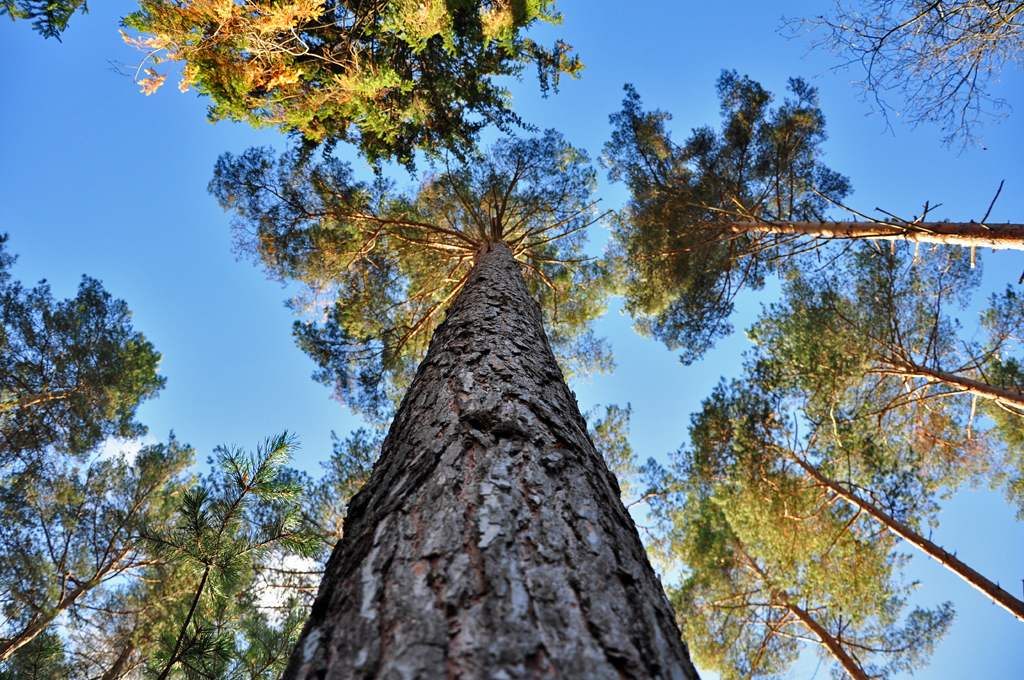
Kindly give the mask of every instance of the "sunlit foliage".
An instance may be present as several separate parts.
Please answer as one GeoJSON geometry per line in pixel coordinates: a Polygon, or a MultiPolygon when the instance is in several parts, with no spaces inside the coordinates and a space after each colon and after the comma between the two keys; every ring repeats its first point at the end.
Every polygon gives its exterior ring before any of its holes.
{"type": "Polygon", "coordinates": [[[494,81],[498,76],[519,76],[530,63],[537,66],[543,92],[556,85],[562,73],[576,74],[583,68],[568,46],[558,41],[549,50],[523,35],[526,29],[540,22],[555,24],[562,22],[552,0],[503,0],[469,1],[347,0],[333,4],[317,0],[185,0],[141,0],[140,10],[126,17],[124,23],[142,34],[125,40],[146,52],[154,65],[139,82],[148,95],[168,78],[162,63],[183,60],[180,88],[192,87],[211,98],[210,120],[226,118],[296,133],[311,141],[354,142],[371,162],[390,158],[411,166],[415,150],[467,152],[474,146],[476,134],[487,124],[504,128],[519,121],[511,109],[508,91],[494,81]]]}
{"type": "Polygon", "coordinates": [[[898,572],[906,558],[894,553],[895,540],[854,509],[836,501],[833,495],[809,481],[786,455],[797,443],[779,402],[750,383],[722,383],[692,419],[689,444],[672,458],[670,471],[661,471],[661,494],[650,502],[663,533],[655,551],[670,564],[682,565],[685,576],[680,586],[668,588],[696,663],[729,679],[778,677],[785,674],[803,647],[810,643],[835,664],[837,677],[882,678],[922,666],[953,619],[948,602],[934,610],[906,610],[907,585],[898,572]]]}
{"type": "Polygon", "coordinates": [[[825,197],[838,201],[851,191],[847,179],[823,166],[821,159],[825,120],[818,106],[816,90],[801,79],[790,79],[792,97],[773,109],[773,96],[750,78],[726,70],[717,83],[723,121],[720,132],[710,127],[697,128],[683,144],[674,143],[666,126],[671,115],[660,111],[644,111],[637,91],[628,86],[622,111],[611,116],[614,132],[603,153],[612,181],[626,182],[631,197],[615,224],[616,255],[626,268],[626,309],[637,319],[636,328],[683,352],[681,359],[687,363],[699,359],[715,340],[732,331],[728,321],[736,293],[744,287],[761,288],[767,275],[777,271],[791,254],[809,246],[800,236],[723,230],[725,224],[771,220],[818,220],[829,205],[825,197]]]}
{"type": "Polygon", "coordinates": [[[805,421],[823,438],[835,438],[836,453],[875,457],[888,450],[904,463],[889,460],[893,475],[910,461],[918,461],[900,473],[927,491],[1000,470],[1003,466],[997,442],[982,417],[979,400],[988,414],[1005,413],[1008,421],[1018,417],[1016,407],[1002,403],[999,396],[1021,401],[1019,389],[1014,399],[1011,371],[1024,329],[1023,307],[1013,290],[994,298],[983,318],[981,332],[967,337],[954,315],[964,310],[980,280],[980,265],[972,269],[970,252],[945,246],[916,249],[904,243],[879,247],[860,243],[844,258],[821,267],[807,266],[791,273],[783,288],[783,301],[770,305],[747,334],[758,345],[754,360],[759,378],[773,389],[794,394],[805,421]]]}
{"type": "Polygon", "coordinates": [[[335,396],[363,413],[383,419],[400,398],[445,311],[465,283],[478,247],[491,240],[507,243],[522,266],[530,290],[542,306],[547,333],[564,371],[573,374],[610,366],[609,349],[591,333],[590,322],[602,312],[610,280],[606,268],[583,254],[586,227],[598,220],[592,198],[596,178],[584,153],[568,145],[556,132],[537,139],[505,139],[464,164],[434,169],[415,189],[400,193],[389,181],[357,181],[349,165],[327,156],[319,161],[297,149],[277,157],[268,149],[251,149],[241,156],[222,156],[210,188],[226,209],[235,211],[236,248],[259,261],[272,277],[302,285],[291,306],[308,317],[294,326],[298,343],[318,364],[317,380],[334,387],[335,396]]]}

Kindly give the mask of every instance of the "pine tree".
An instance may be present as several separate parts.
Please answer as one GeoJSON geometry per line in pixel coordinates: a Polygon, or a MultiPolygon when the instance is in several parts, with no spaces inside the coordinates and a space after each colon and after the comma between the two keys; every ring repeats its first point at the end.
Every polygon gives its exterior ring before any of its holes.
{"type": "Polygon", "coordinates": [[[348,1],[329,5],[312,0],[226,4],[211,0],[141,0],[140,10],[125,18],[125,24],[143,35],[124,39],[146,52],[154,63],[140,83],[148,95],[168,78],[156,68],[164,61],[185,61],[180,88],[193,87],[211,98],[209,118],[243,120],[257,127],[273,126],[316,142],[354,142],[371,162],[393,159],[411,166],[416,150],[470,152],[479,130],[492,123],[503,129],[519,122],[508,101],[508,91],[494,81],[501,76],[520,76],[527,65],[536,65],[544,93],[565,73],[576,75],[583,67],[562,41],[547,49],[523,34],[538,22],[558,24],[562,21],[551,0],[534,2],[348,1]]]}
{"type": "Polygon", "coordinates": [[[636,329],[682,351],[683,362],[698,360],[715,341],[733,330],[728,321],[736,294],[745,287],[760,289],[767,275],[788,270],[797,254],[822,248],[830,259],[851,239],[877,242],[952,245],[969,248],[973,264],[977,248],[1024,249],[1024,224],[986,224],[987,214],[978,223],[927,222],[928,205],[920,218],[904,219],[889,214],[882,220],[873,220],[840,203],[850,191],[849,181],[820,162],[826,127],[815,89],[801,79],[790,80],[792,97],[773,110],[772,95],[748,78],[726,70],[717,82],[724,125],[718,133],[710,127],[696,129],[682,145],[674,143],[665,124],[672,116],[660,111],[644,111],[638,94],[628,85],[622,111],[610,117],[615,129],[604,150],[612,181],[625,181],[632,196],[615,224],[616,256],[626,271],[626,308],[637,320],[636,329]],[[826,220],[826,210],[837,207],[849,211],[861,221],[847,222],[826,220]]]}
{"type": "Polygon", "coordinates": [[[900,93],[906,102],[899,112],[915,123],[932,122],[940,124],[947,134],[946,144],[960,139],[966,144],[978,141],[976,125],[1003,117],[997,112],[1006,106],[1005,101],[990,94],[990,84],[997,81],[1004,65],[1019,63],[1024,25],[1024,6],[1014,0],[998,0],[981,3],[959,0],[937,3],[884,0],[865,0],[857,5],[836,3],[829,13],[812,18],[788,21],[801,35],[820,28],[811,46],[825,48],[842,55],[844,66],[860,63],[864,68],[864,79],[855,81],[864,91],[864,97],[885,114],[892,109],[886,98],[893,92],[900,93]]]}
{"type": "Polygon", "coordinates": [[[695,677],[673,617],[620,496],[619,487],[587,435],[587,428],[551,349],[578,346],[568,357],[582,364],[605,355],[587,326],[601,309],[608,275],[582,255],[583,231],[593,220],[593,175],[584,156],[551,131],[537,140],[506,140],[467,163],[429,175],[413,194],[394,194],[388,185],[356,183],[346,167],[328,161],[313,167],[298,154],[274,165],[261,150],[221,161],[211,187],[225,205],[237,211],[236,233],[243,248],[259,256],[271,273],[309,286],[302,307],[318,293],[329,310],[326,323],[298,327],[299,343],[314,356],[340,395],[370,413],[409,384],[369,479],[349,505],[343,530],[286,677],[304,677],[323,672],[383,677],[392,671],[426,676],[553,673],[563,677],[695,677]],[[554,332],[551,344],[544,332],[544,320],[554,332]]]}
{"type": "Polygon", "coordinates": [[[130,437],[144,434],[145,428],[133,419],[140,400],[153,396],[165,382],[156,372],[160,356],[142,334],[132,329],[126,304],[106,294],[99,282],[85,277],[75,298],[56,302],[45,282],[28,290],[12,279],[8,270],[15,259],[2,250],[6,235],[0,242],[0,392],[0,585],[0,604],[5,619],[0,629],[0,661],[5,661],[48,629],[58,617],[71,617],[98,600],[109,580],[144,569],[148,562],[134,540],[135,523],[145,515],[158,522],[168,507],[164,494],[191,460],[191,451],[174,443],[144,447],[130,462],[124,455],[98,457],[94,449],[108,437],[130,437]]]}
{"type": "Polygon", "coordinates": [[[0,396],[0,467],[19,462],[23,463],[51,448],[75,456],[88,452],[107,437],[131,438],[145,434],[145,428],[133,420],[139,402],[155,396],[165,382],[156,372],[161,357],[143,335],[132,329],[127,304],[110,296],[96,280],[84,276],[76,298],[55,302],[46,281],[29,290],[11,279],[9,269],[15,258],[5,252],[6,234],[0,240],[0,396]]]}
{"type": "Polygon", "coordinates": [[[72,669],[65,659],[65,645],[59,634],[51,632],[43,632],[15,652],[6,667],[0,667],[0,680],[64,680],[73,676],[72,669]]]}
{"type": "Polygon", "coordinates": [[[0,661],[5,659],[53,624],[58,617],[83,615],[104,597],[106,584],[119,576],[138,575],[152,565],[152,558],[139,548],[135,523],[144,519],[156,524],[166,520],[171,510],[168,495],[180,482],[182,473],[192,461],[192,450],[173,441],[168,444],[144,447],[130,463],[123,455],[96,460],[84,465],[53,458],[41,461],[27,470],[5,476],[0,483],[0,503],[5,521],[0,529],[0,573],[3,586],[2,602],[6,620],[0,640],[0,661]]]}
{"type": "Polygon", "coordinates": [[[966,305],[981,276],[966,252],[942,246],[920,254],[906,246],[877,249],[864,244],[840,265],[805,273],[794,270],[784,288],[783,302],[770,305],[748,334],[759,345],[751,360],[753,378],[789,400],[809,429],[807,451],[788,455],[811,479],[943,564],[1019,618],[1024,614],[1023,603],[923,536],[917,525],[935,522],[935,495],[952,490],[965,480],[980,481],[987,475],[1009,487],[1011,498],[1017,477],[998,474],[1016,457],[1013,448],[998,446],[1020,415],[1021,391],[1005,384],[1000,372],[1022,329],[1022,306],[1012,290],[994,298],[982,319],[983,340],[958,337],[959,325],[947,310],[966,305]],[[1004,414],[1003,427],[989,428],[976,416],[978,400],[990,403],[989,413],[1004,414]]]}
{"type": "Polygon", "coordinates": [[[323,550],[334,541],[313,522],[301,519],[301,508],[313,519],[330,515],[314,502],[303,504],[293,474],[281,469],[295,443],[284,436],[268,441],[254,457],[232,448],[218,452],[219,469],[199,482],[189,473],[194,451],[171,437],[168,443],[143,446],[133,453],[103,452],[146,431],[134,418],[139,401],[156,393],[165,380],[155,373],[160,354],[131,326],[125,302],[113,300],[97,281],[86,278],[74,299],[54,301],[45,283],[27,291],[6,272],[14,258],[0,252],[0,299],[3,315],[0,374],[4,391],[0,421],[0,605],[5,619],[0,627],[0,678],[119,678],[140,673],[148,663],[155,677],[277,678],[309,609],[311,579],[284,578],[273,566],[323,550]],[[264,605],[267,597],[279,603],[272,609],[264,605]]]}
{"type": "Polygon", "coordinates": [[[684,630],[698,662],[728,678],[776,677],[786,671],[806,642],[813,642],[842,669],[841,674],[859,680],[882,677],[923,666],[934,646],[953,620],[950,604],[904,612],[907,587],[897,573],[905,558],[894,552],[895,538],[876,530],[869,519],[849,506],[835,503],[832,492],[808,480],[785,452],[797,444],[777,397],[760,391],[755,383],[720,384],[692,420],[689,445],[672,457],[672,473],[653,468],[658,496],[650,503],[662,530],[659,555],[685,568],[683,584],[669,589],[678,612],[687,612],[684,630]]]}
{"type": "Polygon", "coordinates": [[[160,680],[175,677],[230,677],[233,671],[248,670],[250,677],[272,677],[281,670],[286,652],[291,648],[301,612],[290,612],[280,629],[269,625],[265,614],[259,612],[251,588],[253,567],[276,549],[308,558],[322,548],[320,537],[302,524],[299,511],[300,487],[281,478],[281,471],[296,443],[285,434],[266,441],[253,455],[236,449],[221,449],[217,456],[218,473],[208,484],[200,484],[182,493],[175,523],[169,530],[142,524],[138,534],[155,558],[159,559],[180,578],[184,576],[185,587],[170,606],[170,618],[153,622],[160,630],[145,655],[149,671],[160,680]],[[246,516],[255,502],[272,511],[264,514],[261,522],[253,522],[246,516]]]}
{"type": "Polygon", "coordinates": [[[328,564],[327,573],[285,678],[308,678],[324,673],[381,677],[393,672],[430,677],[453,673],[470,677],[554,674],[563,677],[696,678],[670,609],[619,496],[620,490],[586,434],[586,427],[546,342],[539,308],[529,295],[511,248],[500,241],[483,244],[469,277],[438,329],[396,416],[370,479],[349,505],[344,534],[328,564]]]}

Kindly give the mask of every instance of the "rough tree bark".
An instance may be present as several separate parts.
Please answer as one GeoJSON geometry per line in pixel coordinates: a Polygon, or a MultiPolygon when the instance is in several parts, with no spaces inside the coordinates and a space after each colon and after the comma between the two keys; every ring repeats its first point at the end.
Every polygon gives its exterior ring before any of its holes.
{"type": "Polygon", "coordinates": [[[481,247],[467,283],[440,326],[391,427],[369,481],[350,504],[342,538],[328,562],[323,583],[284,677],[289,680],[359,678],[476,678],[697,679],[670,606],[620,498],[618,485],[586,434],[585,423],[557,365],[544,332],[539,305],[529,296],[519,267],[506,245],[492,242],[481,247]]]}

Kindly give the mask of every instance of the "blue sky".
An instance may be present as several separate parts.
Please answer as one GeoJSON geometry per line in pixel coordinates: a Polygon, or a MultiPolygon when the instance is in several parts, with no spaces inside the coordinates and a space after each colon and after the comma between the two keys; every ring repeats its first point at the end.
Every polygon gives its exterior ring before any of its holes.
{"type": "MultiPolygon", "coordinates": [[[[26,24],[0,23],[0,229],[11,234],[10,249],[21,255],[14,275],[29,284],[46,277],[58,297],[72,296],[82,274],[93,275],[135,312],[134,323],[164,355],[161,371],[169,380],[162,396],[139,410],[153,437],[164,440],[172,429],[204,457],[219,443],[249,446],[287,428],[303,443],[296,464],[313,472],[329,454],[331,429],[343,435],[360,423],[309,378],[314,366],[291,342],[291,314],[282,304],[289,292],[231,253],[229,219],[205,190],[218,154],[259,144],[285,147],[283,136],[228,123],[208,124],[203,100],[170,85],[147,98],[131,80],[111,72],[110,61],[134,63],[140,55],[124,45],[117,31],[120,17],[133,9],[131,1],[97,2],[87,16],[75,16],[61,43],[40,39],[26,24]]],[[[610,133],[607,116],[620,108],[625,83],[633,83],[647,107],[671,111],[676,139],[682,141],[693,127],[719,123],[714,84],[722,68],[737,69],[781,96],[789,76],[809,77],[818,88],[830,135],[825,163],[851,178],[855,192],[849,202],[866,213],[878,207],[903,215],[917,215],[925,201],[944,204],[936,215],[958,221],[981,220],[1001,180],[1007,181],[990,221],[1024,221],[1024,79],[1019,71],[1006,73],[995,91],[1019,110],[1004,123],[984,129],[984,148],[944,148],[939,128],[905,126],[894,116],[892,131],[857,98],[856,71],[826,73],[834,59],[826,53],[808,53],[806,40],[787,40],[777,32],[782,16],[818,15],[827,9],[825,2],[631,2],[562,0],[565,26],[536,31],[542,42],[561,37],[578,51],[587,67],[579,81],[563,81],[560,93],[543,100],[531,75],[513,87],[515,110],[540,128],[556,128],[596,158],[610,133]]],[[[703,363],[685,368],[660,344],[636,335],[614,306],[598,327],[613,341],[617,372],[574,387],[583,410],[599,403],[633,404],[632,443],[640,457],[661,457],[685,442],[688,419],[721,376],[737,375],[741,353],[749,346],[741,333],[721,342],[703,363]]],[[[1024,627],[934,563],[918,557],[909,574],[922,582],[916,598],[931,605],[952,598],[958,610],[957,624],[919,679],[1024,678],[1024,627]]],[[[1024,572],[1024,531],[997,493],[965,489],[949,500],[933,538],[988,577],[1019,593],[1024,572]]],[[[1021,253],[984,254],[986,290],[1000,290],[1024,272],[1021,253]]],[[[742,329],[775,294],[771,285],[762,294],[745,296],[735,326],[742,329]]],[[[826,678],[812,654],[791,673],[794,679],[826,678]]],[[[624,188],[602,184],[603,207],[618,208],[625,198],[624,188]]],[[[606,235],[596,227],[591,239],[599,247],[606,235]]]]}

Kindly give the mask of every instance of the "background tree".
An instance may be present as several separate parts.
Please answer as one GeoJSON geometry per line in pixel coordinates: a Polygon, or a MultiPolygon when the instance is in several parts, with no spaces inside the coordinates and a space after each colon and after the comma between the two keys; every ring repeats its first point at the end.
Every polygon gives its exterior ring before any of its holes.
{"type": "Polygon", "coordinates": [[[621,492],[621,498],[627,509],[646,500],[642,497],[637,497],[637,478],[640,472],[636,456],[628,440],[630,418],[632,414],[632,408],[628,403],[624,409],[613,403],[604,407],[603,417],[597,417],[602,407],[598,406],[583,414],[588,424],[588,434],[595,447],[618,482],[621,492]]]}
{"type": "Polygon", "coordinates": [[[73,676],[73,671],[64,656],[64,642],[59,634],[52,632],[44,632],[16,651],[9,664],[0,667],[0,680],[62,680],[73,676]]]}
{"type": "Polygon", "coordinates": [[[478,246],[489,240],[503,240],[525,268],[530,289],[542,305],[552,343],[567,373],[611,367],[610,350],[592,334],[589,324],[602,312],[610,280],[606,267],[584,256],[585,228],[597,220],[591,198],[596,179],[584,153],[571,147],[557,133],[549,131],[543,138],[501,141],[468,163],[429,174],[414,191],[399,194],[388,182],[356,182],[348,165],[327,157],[319,164],[297,149],[276,160],[268,149],[251,149],[240,157],[222,156],[210,188],[224,207],[235,211],[236,248],[257,259],[274,278],[301,283],[304,291],[291,302],[294,309],[308,314],[306,323],[296,321],[295,334],[300,347],[319,365],[314,378],[334,388],[336,398],[385,423],[405,389],[447,307],[465,284],[478,246]]]}
{"type": "Polygon", "coordinates": [[[736,293],[745,286],[760,289],[766,276],[778,270],[780,262],[808,246],[798,235],[723,230],[720,225],[737,221],[810,220],[819,218],[829,205],[825,197],[838,200],[850,193],[849,181],[821,164],[821,143],[825,140],[824,117],[818,107],[816,90],[799,79],[791,79],[789,88],[794,97],[773,110],[772,95],[750,79],[725,70],[717,83],[723,121],[720,133],[709,127],[697,129],[683,145],[675,144],[665,126],[670,117],[668,113],[643,111],[638,94],[628,85],[622,111],[610,117],[615,129],[603,155],[612,181],[624,181],[630,189],[630,200],[616,221],[614,231],[615,255],[628,266],[625,282],[626,308],[637,320],[637,331],[664,341],[671,349],[683,349],[683,362],[697,361],[716,339],[732,332],[728,320],[736,293]]]}
{"type": "Polygon", "coordinates": [[[825,47],[843,60],[842,67],[858,64],[864,69],[864,79],[858,82],[882,113],[895,110],[885,99],[885,93],[896,92],[903,96],[905,108],[899,113],[916,124],[927,122],[938,123],[947,134],[946,144],[961,139],[965,144],[978,141],[976,124],[999,118],[1006,103],[990,94],[989,88],[1006,65],[1020,65],[1024,56],[1024,4],[1011,0],[980,1],[972,0],[955,0],[944,2],[877,0],[865,0],[855,5],[835,3],[831,12],[815,19],[799,19],[786,22],[793,32],[822,30],[813,40],[812,47],[825,47]]]}
{"type": "Polygon", "coordinates": [[[192,463],[192,451],[172,440],[169,444],[144,447],[130,464],[123,455],[91,461],[83,466],[59,457],[45,459],[22,471],[5,475],[0,482],[0,503],[4,519],[0,534],[0,573],[3,586],[0,597],[5,619],[0,640],[0,660],[7,660],[17,650],[52,625],[59,616],[81,616],[103,599],[104,586],[118,577],[139,574],[152,564],[152,558],[137,544],[136,523],[146,518],[155,524],[166,520],[171,510],[169,495],[181,483],[183,471],[192,463]]]}
{"type": "Polygon", "coordinates": [[[800,409],[813,427],[836,433],[848,423],[863,429],[863,436],[911,451],[935,471],[941,486],[1001,469],[994,433],[977,417],[977,401],[992,402],[988,412],[1003,411],[1016,418],[1023,395],[998,376],[1007,359],[1011,367],[1023,331],[1021,302],[1012,290],[993,297],[974,338],[964,337],[950,310],[965,309],[980,278],[979,268],[972,269],[965,251],[940,247],[920,253],[906,245],[877,249],[863,243],[848,257],[825,268],[793,270],[783,289],[783,302],[770,305],[748,334],[759,345],[754,361],[760,362],[758,370],[773,388],[800,394],[800,409]]]}
{"type": "MultiPolygon", "coordinates": [[[[310,141],[353,141],[371,162],[392,158],[411,167],[415,150],[469,152],[479,130],[491,123],[503,128],[518,121],[508,101],[508,91],[494,82],[498,76],[519,76],[529,63],[537,66],[543,92],[565,72],[575,76],[583,67],[560,40],[548,50],[522,34],[537,22],[561,23],[552,0],[463,2],[351,1],[329,5],[316,1],[224,3],[213,0],[192,0],[183,3],[160,0],[142,0],[139,11],[125,17],[125,24],[145,35],[125,40],[147,52],[155,66],[165,61],[185,61],[180,88],[194,87],[212,99],[209,118],[243,120],[257,127],[270,126],[300,134],[310,141]]],[[[168,76],[150,68],[141,83],[148,94],[160,86],[168,76]]]]}
{"type": "MultiPolygon", "coordinates": [[[[49,499],[51,515],[77,515],[81,523],[92,526],[121,519],[121,525],[131,522],[125,542],[135,557],[102,574],[100,582],[77,597],[65,596],[73,604],[57,611],[52,607],[30,621],[37,635],[8,652],[3,672],[16,673],[27,664],[65,669],[63,677],[102,678],[140,677],[171,678],[185,677],[271,679],[279,677],[309,608],[315,580],[308,575],[299,583],[291,571],[274,568],[324,552],[325,537],[302,519],[301,491],[284,467],[295,441],[283,435],[267,441],[254,455],[235,449],[219,449],[214,473],[196,482],[181,474],[181,468],[191,462],[191,449],[177,446],[189,455],[160,471],[171,479],[158,490],[159,510],[144,506],[133,516],[119,518],[114,511],[98,519],[87,510],[104,498],[112,506],[122,489],[81,489],[77,504],[63,495],[49,499]],[[53,629],[60,615],[67,637],[54,647],[53,629]]],[[[69,562],[79,563],[105,546],[81,530],[76,541],[62,541],[56,526],[48,529],[69,562]]],[[[123,459],[107,460],[107,467],[128,475],[144,458],[163,463],[157,455],[170,447],[158,446],[143,449],[130,467],[123,459]]],[[[39,555],[21,554],[19,583],[26,583],[46,565],[39,555]]],[[[27,600],[24,589],[13,592],[27,600]]],[[[77,584],[76,573],[66,578],[77,584]]]]}
{"type": "MultiPolygon", "coordinates": [[[[3,315],[0,373],[4,388],[0,425],[4,434],[0,470],[0,673],[5,678],[118,678],[138,674],[146,662],[155,667],[154,676],[277,678],[308,610],[312,585],[266,575],[273,564],[325,549],[328,536],[300,517],[299,488],[282,468],[295,444],[284,435],[268,442],[253,456],[231,449],[218,453],[219,469],[196,485],[190,473],[194,451],[176,441],[143,446],[133,453],[105,453],[120,439],[143,434],[146,429],[133,419],[139,402],[157,391],[165,381],[155,373],[160,354],[131,326],[125,302],[112,300],[97,281],[85,278],[75,299],[54,302],[46,283],[27,291],[6,272],[14,258],[0,251],[0,299],[3,315]],[[264,607],[267,597],[277,608],[264,607]]],[[[305,506],[311,517],[328,514],[313,504],[305,506]]]]}
{"type": "Polygon", "coordinates": [[[165,490],[191,461],[191,450],[175,445],[145,447],[129,462],[124,456],[96,457],[95,448],[110,436],[126,437],[142,435],[146,428],[133,420],[139,401],[155,394],[165,381],[155,372],[160,356],[142,334],[132,330],[126,303],[113,300],[97,281],[85,278],[75,299],[55,302],[45,282],[28,291],[7,272],[14,258],[3,251],[0,240],[0,312],[3,324],[0,339],[0,511],[4,520],[0,525],[0,602],[5,620],[0,628],[0,660],[5,660],[40,634],[59,616],[69,616],[96,601],[106,583],[122,574],[140,571],[148,563],[134,541],[135,522],[147,514],[156,522],[166,509],[165,490]]]}
{"type": "Polygon", "coordinates": [[[979,277],[964,251],[939,247],[919,256],[907,246],[877,249],[864,244],[840,265],[806,272],[793,271],[784,289],[784,302],[770,306],[749,333],[759,347],[752,360],[753,375],[770,389],[789,396],[790,404],[810,430],[805,453],[790,452],[790,457],[810,478],[928,554],[1020,618],[1024,613],[1024,604],[924,537],[917,527],[920,522],[935,523],[937,493],[948,493],[965,480],[978,481],[988,476],[1007,485],[1004,458],[1014,460],[999,443],[1000,435],[976,418],[978,396],[991,401],[990,412],[1002,411],[1017,419],[1021,393],[989,382],[988,368],[1000,366],[1021,335],[1021,307],[1013,291],[995,297],[983,317],[984,341],[958,339],[959,324],[947,314],[949,306],[966,305],[979,277]]]}
{"type": "Polygon", "coordinates": [[[650,503],[663,533],[658,553],[677,567],[682,563],[685,577],[681,585],[668,589],[678,612],[687,612],[684,630],[698,663],[728,678],[773,677],[785,673],[804,643],[812,642],[841,669],[837,674],[854,678],[883,677],[922,666],[953,619],[948,603],[932,611],[920,609],[904,614],[907,587],[897,573],[905,559],[893,553],[894,539],[879,533],[861,513],[835,502],[830,492],[815,485],[780,451],[794,440],[776,397],[759,391],[755,384],[722,383],[691,421],[690,444],[672,458],[672,475],[662,470],[654,485],[663,492],[650,503]]]}
{"type": "Polygon", "coordinates": [[[0,471],[15,460],[53,448],[74,455],[86,453],[108,437],[137,437],[145,433],[145,427],[133,420],[140,401],[155,396],[165,382],[156,372],[160,356],[142,334],[132,329],[129,310],[122,300],[113,300],[98,281],[84,276],[76,298],[56,302],[45,282],[30,290],[10,278],[9,269],[15,259],[3,250],[6,234],[0,242],[0,389],[0,471]]]}
{"type": "MultiPolygon", "coordinates": [[[[365,483],[379,454],[384,435],[378,429],[359,428],[343,440],[339,440],[332,431],[333,451],[329,459],[322,461],[323,475],[315,481],[303,476],[300,485],[304,490],[303,516],[305,521],[317,531],[332,549],[343,534],[343,523],[349,501],[365,483]]],[[[323,576],[321,563],[317,581],[323,576]]]]}
{"type": "Polygon", "coordinates": [[[724,122],[720,133],[708,127],[697,129],[683,145],[675,144],[665,126],[671,115],[659,111],[645,112],[635,91],[628,87],[622,111],[610,117],[615,129],[604,153],[610,179],[627,183],[631,198],[617,218],[614,233],[615,257],[626,265],[625,282],[626,309],[637,319],[637,331],[660,339],[671,349],[683,349],[681,360],[687,364],[700,358],[716,339],[732,331],[728,320],[736,293],[744,287],[761,288],[767,275],[786,271],[793,255],[854,239],[953,245],[970,248],[973,264],[975,248],[1024,249],[1024,224],[987,225],[988,213],[977,223],[926,222],[930,207],[926,204],[922,216],[907,220],[887,213],[885,219],[873,219],[845,206],[841,199],[851,191],[848,180],[820,163],[825,135],[824,118],[817,104],[817,91],[798,78],[789,82],[794,98],[772,110],[772,95],[750,79],[725,70],[717,83],[724,122]],[[825,211],[835,207],[853,214],[860,221],[846,222],[825,220],[825,211]]]}
{"type": "MultiPolygon", "coordinates": [[[[998,402],[985,401],[980,404],[982,411],[992,419],[994,426],[991,433],[1004,447],[1004,467],[999,476],[999,480],[1006,494],[1008,501],[1016,505],[1018,519],[1024,518],[1024,421],[1015,410],[1002,407],[998,402]]],[[[1024,371],[1019,361],[1011,356],[995,358],[989,367],[988,376],[989,382],[1019,392],[1024,392],[1024,371]]]]}

